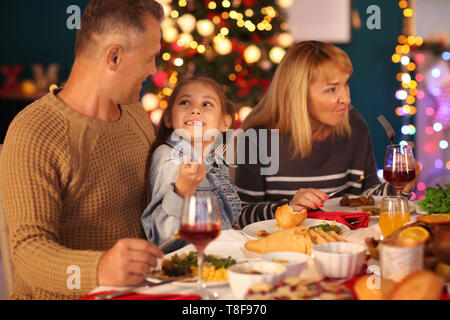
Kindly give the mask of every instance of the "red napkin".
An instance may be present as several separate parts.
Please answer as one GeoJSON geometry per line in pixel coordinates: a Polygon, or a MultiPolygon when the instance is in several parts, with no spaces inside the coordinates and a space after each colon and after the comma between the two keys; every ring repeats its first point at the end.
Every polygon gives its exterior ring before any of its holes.
{"type": "Polygon", "coordinates": [[[335,221],[343,224],[347,226],[351,229],[357,229],[363,227],[367,227],[370,220],[370,215],[365,212],[322,212],[319,211],[315,212],[308,212],[306,217],[310,218],[328,220],[335,221]]]}
{"type": "MultiPolygon", "coordinates": [[[[187,294],[146,294],[134,293],[131,293],[110,299],[113,300],[201,300],[201,296],[194,294],[185,295],[187,294]]],[[[104,294],[116,292],[114,290],[112,291],[105,291],[92,294],[84,296],[77,300],[95,300],[95,297],[104,294]]]]}

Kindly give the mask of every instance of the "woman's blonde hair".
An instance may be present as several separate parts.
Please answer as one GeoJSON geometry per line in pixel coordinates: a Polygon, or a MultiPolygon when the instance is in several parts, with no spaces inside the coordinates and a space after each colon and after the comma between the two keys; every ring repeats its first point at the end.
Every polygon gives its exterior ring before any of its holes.
{"type": "MultiPolygon", "coordinates": [[[[277,68],[270,86],[266,94],[258,104],[247,117],[241,126],[243,130],[263,126],[269,129],[280,129],[280,135],[291,134],[291,149],[294,158],[300,155],[303,159],[310,154],[312,149],[312,131],[309,116],[307,102],[309,86],[322,75],[326,76],[332,71],[338,69],[344,73],[351,74],[353,70],[349,57],[344,51],[331,44],[317,41],[304,41],[296,44],[289,50],[277,68]]],[[[333,133],[339,136],[351,136],[351,131],[348,114],[349,108],[347,108],[344,119],[335,129],[333,133]]]]}

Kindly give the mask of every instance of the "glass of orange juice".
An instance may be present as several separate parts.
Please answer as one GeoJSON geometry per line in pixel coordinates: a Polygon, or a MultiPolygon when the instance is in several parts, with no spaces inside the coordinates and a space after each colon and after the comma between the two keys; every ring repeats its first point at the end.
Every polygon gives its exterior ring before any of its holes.
{"type": "Polygon", "coordinates": [[[410,217],[408,204],[408,200],[403,197],[396,197],[392,196],[390,197],[383,197],[381,203],[379,222],[380,229],[382,233],[384,238],[385,238],[408,222],[410,221],[410,217]]]}

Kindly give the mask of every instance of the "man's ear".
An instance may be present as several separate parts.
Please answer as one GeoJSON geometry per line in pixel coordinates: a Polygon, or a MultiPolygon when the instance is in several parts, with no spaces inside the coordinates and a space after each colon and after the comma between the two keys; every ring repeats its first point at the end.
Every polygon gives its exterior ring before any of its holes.
{"type": "Polygon", "coordinates": [[[109,47],[108,46],[106,53],[106,63],[108,68],[112,71],[116,71],[120,65],[123,61],[123,56],[124,52],[123,48],[119,45],[113,45],[109,47]]]}
{"type": "Polygon", "coordinates": [[[225,132],[226,132],[227,129],[229,129],[232,123],[232,119],[231,115],[227,114],[228,115],[225,115],[221,123],[220,127],[220,131],[225,132]]]}

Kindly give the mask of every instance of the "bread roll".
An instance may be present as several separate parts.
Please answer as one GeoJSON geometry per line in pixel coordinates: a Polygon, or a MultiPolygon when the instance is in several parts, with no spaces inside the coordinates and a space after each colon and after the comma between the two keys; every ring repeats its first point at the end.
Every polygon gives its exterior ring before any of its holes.
{"type": "Polygon", "coordinates": [[[278,224],[279,225],[284,228],[291,228],[297,226],[304,221],[307,217],[307,211],[308,210],[304,209],[303,210],[298,212],[293,212],[292,207],[287,204],[284,205],[279,207],[278,207],[275,213],[275,217],[278,224]]]}
{"type": "Polygon", "coordinates": [[[263,254],[280,251],[294,251],[304,253],[306,253],[306,240],[304,235],[307,231],[306,227],[301,226],[285,230],[276,232],[262,239],[258,240],[253,240],[247,241],[243,246],[248,250],[263,254]]]}
{"type": "Polygon", "coordinates": [[[411,274],[404,279],[398,284],[395,287],[389,299],[396,300],[439,300],[442,295],[444,286],[444,282],[442,278],[430,271],[425,270],[421,270],[411,274]]]}

